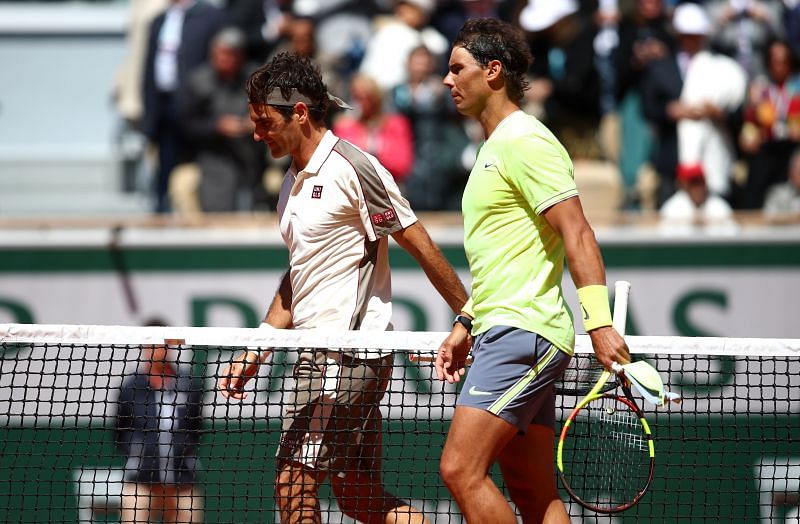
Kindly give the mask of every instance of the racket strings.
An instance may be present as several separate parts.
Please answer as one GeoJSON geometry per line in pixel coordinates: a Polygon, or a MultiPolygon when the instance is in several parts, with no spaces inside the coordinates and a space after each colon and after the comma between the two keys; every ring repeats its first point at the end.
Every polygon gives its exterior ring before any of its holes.
{"type": "MultiPolygon", "coordinates": [[[[556,389],[557,393],[567,395],[584,396],[591,391],[604,371],[604,367],[593,356],[580,354],[576,354],[571,360],[569,365],[561,378],[556,384],[556,389]]],[[[601,388],[600,392],[607,392],[616,388],[615,377],[612,375],[605,385],[601,388]]]]}
{"type": "Polygon", "coordinates": [[[649,439],[635,413],[624,403],[614,398],[603,397],[590,402],[578,414],[572,423],[564,443],[564,465],[563,478],[577,497],[589,505],[602,509],[611,509],[631,503],[648,483],[650,472],[649,439]]]}
{"type": "Polygon", "coordinates": [[[610,438],[618,440],[622,446],[626,446],[643,451],[647,451],[647,441],[639,434],[627,432],[618,432],[614,431],[609,434],[610,438]]]}

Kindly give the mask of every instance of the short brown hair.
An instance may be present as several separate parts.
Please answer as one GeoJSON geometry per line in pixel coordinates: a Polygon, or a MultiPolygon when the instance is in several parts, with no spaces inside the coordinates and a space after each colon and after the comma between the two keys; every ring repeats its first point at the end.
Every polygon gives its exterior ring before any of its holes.
{"type": "MultiPolygon", "coordinates": [[[[314,122],[324,122],[331,104],[326,86],[322,79],[319,67],[309,59],[293,53],[284,52],[278,54],[271,60],[251,74],[246,83],[246,90],[250,104],[267,104],[267,100],[270,94],[275,88],[279,89],[284,98],[289,98],[293,88],[313,102],[309,106],[309,114],[314,122]]],[[[281,106],[275,106],[287,119],[292,113],[293,107],[281,106]]]]}
{"type": "Polygon", "coordinates": [[[507,93],[510,99],[516,102],[521,101],[525,92],[528,88],[527,73],[533,58],[523,32],[519,28],[500,20],[492,18],[474,18],[466,21],[455,38],[454,47],[463,47],[482,67],[486,67],[490,61],[497,60],[502,63],[507,93]]]}

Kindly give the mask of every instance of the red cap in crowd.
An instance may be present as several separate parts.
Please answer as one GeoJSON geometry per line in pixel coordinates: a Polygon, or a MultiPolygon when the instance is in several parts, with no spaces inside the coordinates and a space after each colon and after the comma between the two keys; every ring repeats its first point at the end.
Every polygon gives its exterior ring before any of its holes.
{"type": "Polygon", "coordinates": [[[677,169],[677,181],[690,181],[698,179],[704,179],[704,174],[702,166],[699,164],[680,164],[677,169]]]}

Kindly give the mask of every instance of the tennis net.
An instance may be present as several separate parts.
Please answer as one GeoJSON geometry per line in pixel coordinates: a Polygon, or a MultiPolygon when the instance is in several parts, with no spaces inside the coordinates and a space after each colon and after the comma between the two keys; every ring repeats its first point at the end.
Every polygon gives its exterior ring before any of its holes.
{"type": "MultiPolygon", "coordinates": [[[[322,450],[312,442],[281,442],[281,413],[288,401],[297,359],[308,348],[336,348],[336,352],[316,365],[344,367],[367,348],[376,360],[383,349],[396,351],[381,364],[392,377],[380,407],[380,424],[356,426],[368,418],[341,416],[340,434],[376,441],[382,435],[382,478],[387,490],[421,510],[432,523],[463,521],[438,475],[438,461],[459,388],[436,381],[431,357],[446,334],[435,332],[332,332],[215,328],[144,327],[0,324],[0,522],[114,522],[130,517],[131,506],[141,505],[136,521],[154,519],[160,507],[169,512],[177,499],[178,520],[222,523],[279,522],[274,491],[277,448],[302,449],[304,460],[322,450]],[[273,353],[249,384],[245,400],[225,399],[216,389],[217,377],[242,349],[272,348],[273,353]],[[164,347],[173,364],[158,369],[157,378],[136,378],[164,347]]],[[[800,517],[800,340],[627,336],[634,360],[647,360],[659,371],[667,387],[683,395],[683,403],[657,407],[641,402],[655,437],[656,469],[653,486],[637,506],[617,516],[595,515],[564,498],[574,522],[796,522],[800,517]]],[[[340,507],[328,482],[319,490],[321,522],[354,522],[340,507]]],[[[556,431],[580,398],[563,392],[557,396],[556,431]]],[[[589,337],[578,336],[574,365],[581,369],[591,360],[589,337]]],[[[332,385],[323,380],[311,389],[330,391],[332,385]]],[[[570,391],[570,384],[559,384],[560,391],[570,391]]]]}

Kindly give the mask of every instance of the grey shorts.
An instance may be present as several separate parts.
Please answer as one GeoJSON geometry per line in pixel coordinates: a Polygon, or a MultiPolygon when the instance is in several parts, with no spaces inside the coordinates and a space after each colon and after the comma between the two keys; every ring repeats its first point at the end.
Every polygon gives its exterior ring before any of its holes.
{"type": "Polygon", "coordinates": [[[474,361],[469,369],[458,400],[458,405],[469,406],[489,411],[525,432],[531,423],[555,427],[555,381],[562,375],[570,360],[569,356],[538,335],[518,328],[503,326],[496,326],[475,337],[472,352],[474,361]]]}
{"type": "Polygon", "coordinates": [[[308,350],[300,353],[294,368],[295,386],[283,407],[282,433],[277,455],[280,466],[287,462],[295,462],[317,470],[337,473],[347,471],[379,471],[382,451],[380,402],[385,393],[392,373],[393,355],[368,360],[358,359],[345,352],[320,350],[308,350]]]}

